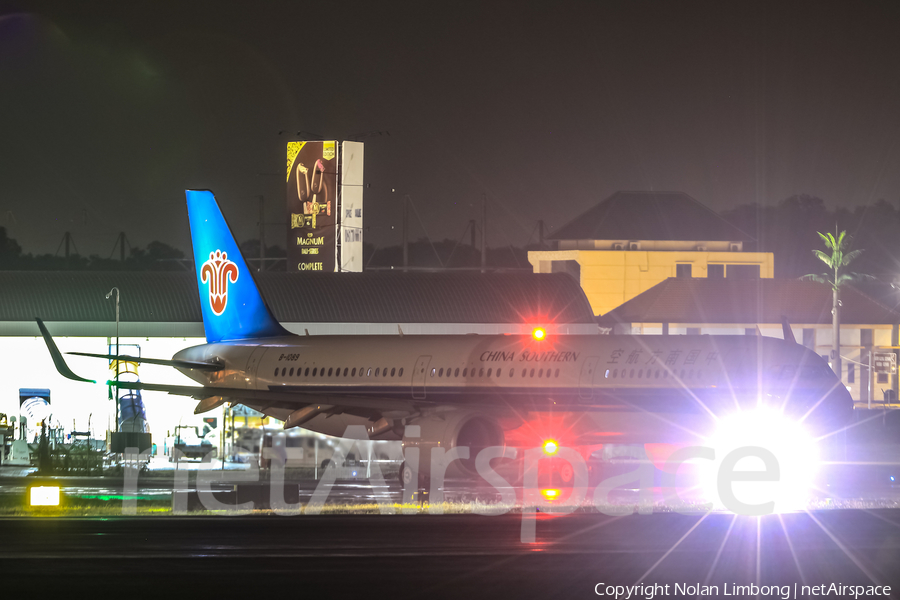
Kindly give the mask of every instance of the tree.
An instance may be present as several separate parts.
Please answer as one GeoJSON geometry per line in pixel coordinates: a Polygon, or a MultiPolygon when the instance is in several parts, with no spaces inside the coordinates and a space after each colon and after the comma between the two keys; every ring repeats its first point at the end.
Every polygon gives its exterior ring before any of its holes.
{"type": "Polygon", "coordinates": [[[817,232],[827,248],[831,251],[830,255],[825,252],[816,249],[812,251],[816,257],[827,265],[830,272],[819,275],[815,274],[804,275],[801,279],[814,281],[827,284],[832,287],[833,293],[833,347],[832,352],[833,362],[832,366],[839,379],[842,377],[842,362],[840,352],[840,309],[841,305],[840,296],[841,287],[855,279],[863,278],[868,276],[845,271],[845,267],[861,254],[862,250],[845,251],[850,241],[846,236],[846,230],[834,235],[817,232]]]}

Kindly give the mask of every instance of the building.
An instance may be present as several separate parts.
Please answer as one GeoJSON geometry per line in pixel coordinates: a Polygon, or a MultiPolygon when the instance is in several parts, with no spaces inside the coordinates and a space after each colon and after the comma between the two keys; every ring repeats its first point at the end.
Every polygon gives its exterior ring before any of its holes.
{"type": "Polygon", "coordinates": [[[755,240],[688,195],[680,192],[647,192],[619,191],[549,236],[556,246],[555,250],[529,252],[528,257],[535,273],[569,273],[580,283],[596,315],[605,314],[670,277],[749,279],[770,278],[774,276],[774,254],[744,251],[744,245],[755,240]]]}
{"type": "MultiPolygon", "coordinates": [[[[689,279],[669,278],[599,318],[600,327],[624,334],[713,335],[761,335],[783,338],[782,321],[787,319],[797,342],[811,348],[828,360],[832,349],[832,289],[824,284],[791,279],[689,279]]],[[[877,356],[896,354],[900,339],[900,313],[852,287],[842,289],[841,334],[842,378],[854,399],[863,402],[883,402],[886,392],[897,398],[898,376],[888,372],[874,373],[872,367],[877,356]]]]}

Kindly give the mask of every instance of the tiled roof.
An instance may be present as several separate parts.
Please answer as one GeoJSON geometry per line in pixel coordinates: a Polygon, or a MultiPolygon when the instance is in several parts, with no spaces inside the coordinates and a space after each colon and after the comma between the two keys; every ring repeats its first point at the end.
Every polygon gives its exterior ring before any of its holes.
{"type": "Polygon", "coordinates": [[[549,238],[556,240],[648,240],[671,241],[750,241],[754,238],[729,223],[717,214],[688,195],[680,192],[653,192],[619,191],[554,232],[549,238]]]}
{"type": "MultiPolygon", "coordinates": [[[[777,324],[785,317],[794,325],[824,325],[832,323],[832,292],[830,287],[824,284],[793,279],[767,279],[747,280],[741,279],[669,278],[599,318],[600,325],[609,326],[618,323],[748,324],[758,323],[777,324]]],[[[852,287],[842,287],[842,300],[841,320],[843,324],[883,325],[900,323],[900,313],[894,311],[852,287]]]]}
{"type": "MultiPolygon", "coordinates": [[[[564,274],[500,273],[398,273],[391,273],[255,274],[265,298],[278,321],[293,323],[339,322],[350,323],[521,323],[537,317],[548,318],[559,324],[594,323],[594,317],[587,299],[576,281],[564,274]]],[[[36,316],[48,321],[106,321],[115,318],[115,302],[104,298],[114,285],[121,291],[120,318],[122,322],[197,322],[201,321],[196,280],[192,272],[42,272],[0,271],[0,321],[30,321],[36,316]]]]}

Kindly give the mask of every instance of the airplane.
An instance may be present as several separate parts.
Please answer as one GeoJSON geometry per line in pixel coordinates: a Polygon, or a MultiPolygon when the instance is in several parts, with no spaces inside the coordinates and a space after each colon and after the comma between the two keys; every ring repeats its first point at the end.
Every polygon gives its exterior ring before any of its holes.
{"type": "MultiPolygon", "coordinates": [[[[443,466],[447,476],[476,477],[477,454],[488,447],[543,448],[549,456],[561,447],[574,448],[586,458],[604,444],[692,444],[708,437],[723,417],[770,406],[780,415],[822,433],[844,426],[854,407],[850,395],[821,356],[796,342],[785,324],[785,340],[760,336],[592,335],[554,335],[538,322],[532,335],[443,335],[299,336],[286,331],[272,315],[211,191],[187,190],[186,198],[206,343],[179,351],[171,360],[74,352],[81,356],[172,366],[199,384],[195,386],[119,382],[120,387],[181,395],[198,399],[197,414],[229,402],[240,403],[284,422],[284,429],[300,426],[326,435],[343,436],[348,426],[364,426],[370,439],[403,441],[404,449],[419,448],[422,452],[417,469],[404,463],[400,478],[406,483],[417,476],[426,482],[433,467],[427,456],[436,449],[470,448],[470,452],[443,466]]],[[[36,319],[59,373],[71,379],[89,381],[71,372],[43,322],[36,319]]]]}

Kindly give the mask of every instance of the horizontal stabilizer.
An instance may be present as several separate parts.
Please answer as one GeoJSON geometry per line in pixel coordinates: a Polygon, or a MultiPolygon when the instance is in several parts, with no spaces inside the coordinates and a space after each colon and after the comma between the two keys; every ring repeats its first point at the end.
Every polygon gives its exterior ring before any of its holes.
{"type": "Polygon", "coordinates": [[[36,321],[56,367],[60,374],[69,379],[83,382],[96,383],[96,381],[78,376],[69,368],[49,332],[41,319],[36,318],[36,321]]]}
{"type": "Polygon", "coordinates": [[[132,362],[150,364],[205,371],[218,371],[223,370],[224,366],[211,363],[195,361],[156,359],[122,355],[99,354],[78,352],[69,352],[66,354],[105,359],[111,361],[132,362]]]}

